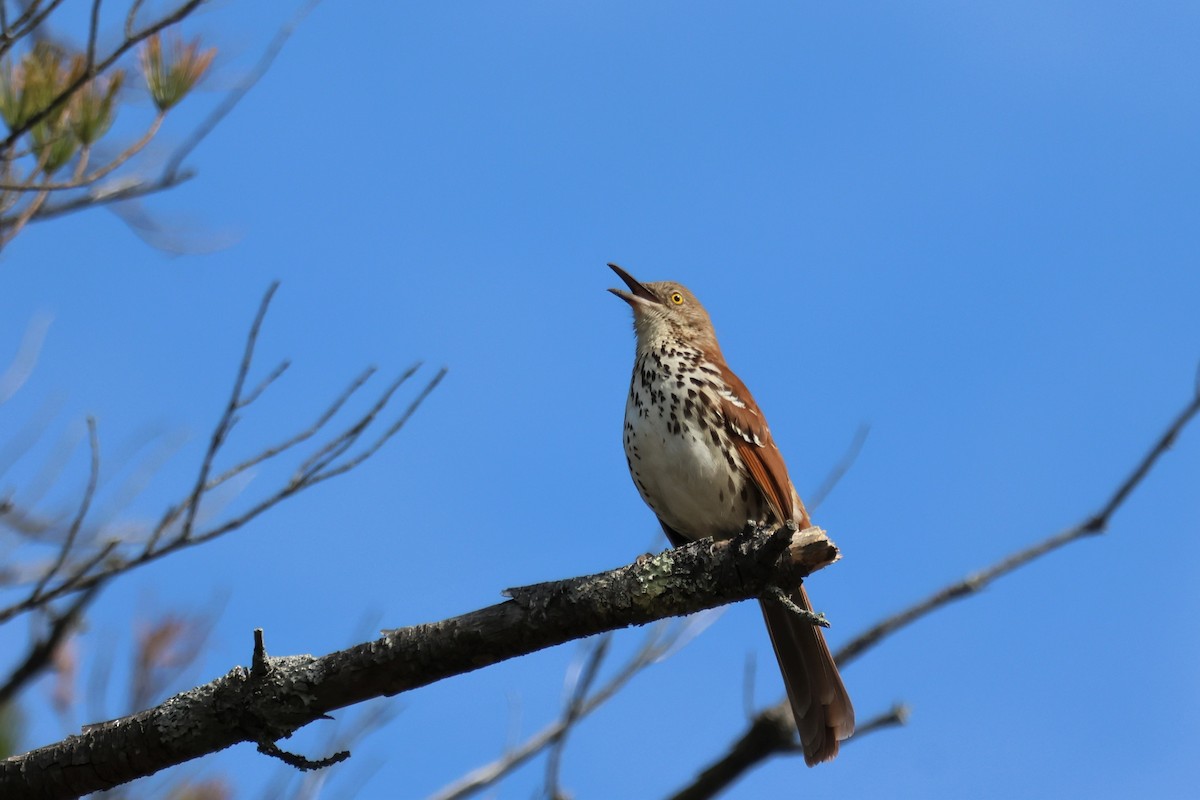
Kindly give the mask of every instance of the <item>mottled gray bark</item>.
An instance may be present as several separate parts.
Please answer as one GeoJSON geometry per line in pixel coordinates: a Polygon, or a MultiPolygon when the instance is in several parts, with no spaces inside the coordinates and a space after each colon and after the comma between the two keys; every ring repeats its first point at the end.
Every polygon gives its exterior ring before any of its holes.
{"type": "Polygon", "coordinates": [[[770,593],[772,586],[787,586],[837,559],[838,553],[819,528],[803,531],[753,532],[722,543],[705,541],[637,560],[634,564],[599,574],[508,590],[505,602],[447,620],[385,632],[381,638],[323,656],[267,657],[259,635],[251,668],[237,667],[217,680],[175,696],[159,706],[122,719],[86,727],[81,735],[0,762],[0,798],[69,798],[112,787],[241,742],[254,742],[264,751],[300,766],[315,767],[332,761],[311,762],[279,751],[274,742],[339,708],[376,697],[393,695],[528,653],[601,632],[686,614],[770,593]]]}

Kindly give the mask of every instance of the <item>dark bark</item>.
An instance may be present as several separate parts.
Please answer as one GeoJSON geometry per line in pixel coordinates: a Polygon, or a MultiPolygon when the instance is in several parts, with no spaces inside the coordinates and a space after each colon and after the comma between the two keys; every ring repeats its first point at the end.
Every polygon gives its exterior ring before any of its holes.
{"type": "Polygon", "coordinates": [[[159,706],[122,719],[86,727],[81,735],[0,762],[0,796],[7,798],[68,798],[112,787],[241,742],[253,742],[279,756],[272,743],[332,711],[375,697],[392,695],[585,636],[757,597],[774,585],[788,585],[837,559],[837,550],[818,528],[794,534],[759,532],[716,544],[705,541],[636,561],[633,565],[589,576],[508,590],[509,601],[446,620],[387,632],[381,638],[321,657],[303,656],[271,658],[258,646],[252,668],[236,667],[220,679],[171,698],[159,706]],[[789,558],[778,558],[790,541],[789,558]]]}

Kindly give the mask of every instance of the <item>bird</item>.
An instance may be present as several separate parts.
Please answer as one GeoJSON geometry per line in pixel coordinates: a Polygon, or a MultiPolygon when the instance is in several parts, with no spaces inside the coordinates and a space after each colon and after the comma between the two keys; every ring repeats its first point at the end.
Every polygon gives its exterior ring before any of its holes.
{"type": "MultiPolygon", "coordinates": [[[[672,547],[707,538],[728,539],[740,533],[748,523],[780,525],[792,520],[801,530],[812,525],[807,512],[790,479],[785,462],[772,437],[764,415],[747,388],[726,363],[708,313],[688,288],[671,281],[641,283],[617,264],[608,264],[628,289],[608,289],[632,307],[637,350],[625,409],[623,442],[630,474],[644,502],[653,510],[672,547]]],[[[835,758],[841,742],[853,734],[854,709],[821,629],[775,600],[763,599],[760,604],[792,709],[806,764],[810,767],[835,758]]],[[[812,608],[803,584],[788,591],[791,601],[804,610],[812,608]]]]}

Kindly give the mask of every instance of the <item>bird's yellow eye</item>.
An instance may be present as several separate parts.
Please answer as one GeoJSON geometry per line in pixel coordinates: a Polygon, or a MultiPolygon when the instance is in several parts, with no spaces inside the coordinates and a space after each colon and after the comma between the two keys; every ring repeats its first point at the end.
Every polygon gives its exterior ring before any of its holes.
{"type": "Polygon", "coordinates": [[[673,304],[678,305],[682,305],[684,301],[682,294],[678,292],[675,292],[670,295],[670,299],[673,304]]]}

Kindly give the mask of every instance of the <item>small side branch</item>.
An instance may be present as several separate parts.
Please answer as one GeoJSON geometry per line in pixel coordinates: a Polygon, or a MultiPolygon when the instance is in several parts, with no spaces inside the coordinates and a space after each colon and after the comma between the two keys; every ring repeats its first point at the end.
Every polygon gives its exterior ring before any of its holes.
{"type": "Polygon", "coordinates": [[[692,619],[668,628],[666,623],[660,623],[651,629],[642,645],[623,667],[602,686],[586,698],[570,720],[565,716],[546,726],[495,760],[471,771],[432,795],[427,800],[459,800],[471,796],[496,783],[565,736],[569,729],[614,696],[637,675],[650,666],[661,661],[679,649],[703,624],[692,619]]]}
{"type": "Polygon", "coordinates": [[[301,771],[312,771],[335,765],[348,759],[351,755],[349,751],[340,751],[326,758],[316,760],[312,760],[300,755],[283,750],[272,742],[260,742],[257,748],[260,753],[276,758],[301,771]]]}
{"type": "Polygon", "coordinates": [[[1158,461],[1170,448],[1184,428],[1200,413],[1200,392],[1197,392],[1142,457],[1127,478],[1121,482],[1098,511],[1069,528],[1008,556],[988,567],[940,589],[924,599],[876,624],[843,646],[835,655],[838,665],[848,664],[887,637],[943,606],[974,594],[998,579],[1046,555],[1082,538],[1105,532],[1113,515],[1144,480],[1158,461]]]}
{"type": "MultiPolygon", "coordinates": [[[[343,431],[330,433],[328,429],[349,401],[359,393],[375,369],[366,370],[349,384],[310,426],[220,472],[216,465],[241,416],[260,400],[288,369],[287,360],[275,365],[255,383],[250,376],[261,331],[278,283],[266,290],[249,329],[231,392],[223,405],[194,478],[182,498],[173,503],[147,531],[115,538],[92,537],[88,550],[74,546],[98,486],[99,449],[94,422],[89,420],[92,467],[89,482],[74,520],[64,532],[64,542],[53,563],[36,579],[36,585],[25,599],[0,609],[0,623],[78,592],[85,591],[112,578],[183,549],[193,547],[239,529],[288,498],[355,469],[371,458],[405,426],[447,373],[444,368],[434,373],[399,416],[389,421],[385,417],[397,393],[419,368],[413,365],[382,390],[366,410],[352,417],[343,431]],[[216,521],[205,521],[201,508],[214,490],[254,467],[277,458],[310,441],[315,452],[303,459],[294,473],[250,502],[245,509],[216,521]],[[373,436],[363,445],[364,437],[373,436]]],[[[0,517],[11,527],[29,514],[6,500],[0,502],[0,517]]]]}
{"type": "MultiPolygon", "coordinates": [[[[976,573],[940,589],[921,601],[881,621],[850,641],[835,653],[837,664],[844,666],[891,635],[952,602],[972,595],[988,584],[1074,541],[1105,531],[1112,516],[1143,481],[1184,429],[1200,412],[1200,387],[1199,383],[1193,396],[1146,452],[1126,479],[1119,484],[1099,510],[1074,526],[1019,551],[976,573]]],[[[672,796],[672,800],[701,800],[714,797],[753,768],[774,756],[793,752],[794,727],[788,703],[784,701],[760,712],[741,735],[688,785],[672,796]]],[[[859,726],[856,738],[866,730],[874,730],[902,723],[907,716],[907,708],[899,707],[890,714],[859,726]]]]}
{"type": "Polygon", "coordinates": [[[12,672],[0,687],[0,707],[2,707],[21,692],[28,684],[49,668],[53,661],[55,652],[71,632],[77,627],[85,609],[95,599],[100,587],[96,586],[76,596],[65,610],[52,616],[48,632],[31,646],[25,658],[12,672]]]}
{"type": "Polygon", "coordinates": [[[100,466],[99,445],[95,419],[89,416],[87,422],[90,452],[89,478],[77,512],[67,532],[65,540],[61,546],[57,558],[35,586],[27,602],[34,605],[42,598],[45,588],[57,575],[67,561],[83,523],[90,508],[98,484],[100,466]]]}

